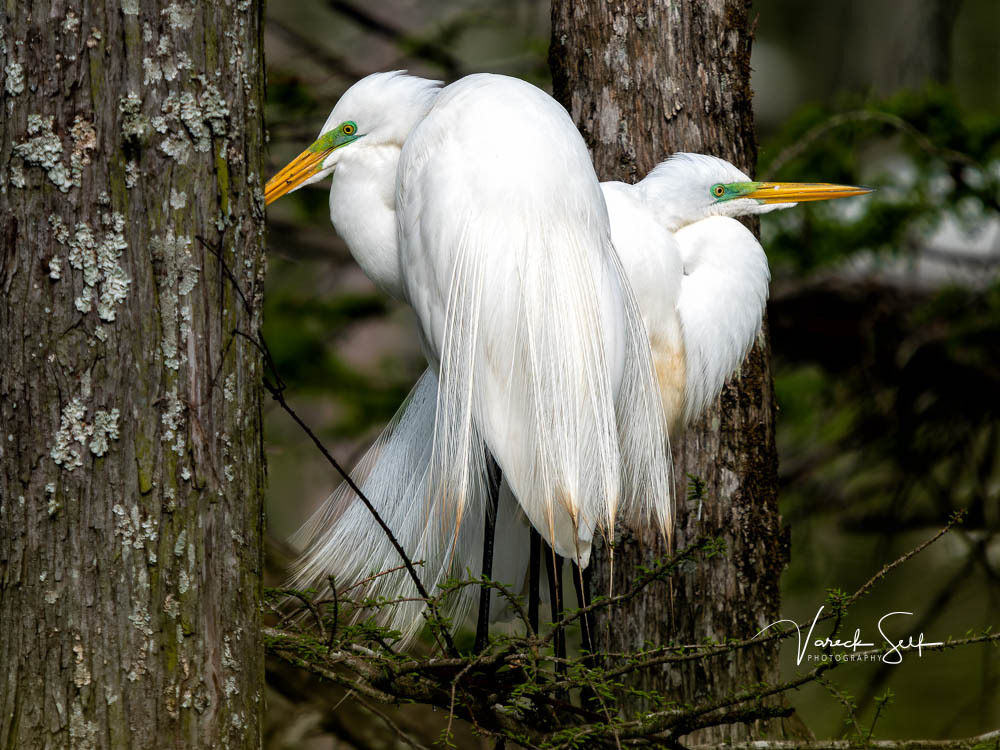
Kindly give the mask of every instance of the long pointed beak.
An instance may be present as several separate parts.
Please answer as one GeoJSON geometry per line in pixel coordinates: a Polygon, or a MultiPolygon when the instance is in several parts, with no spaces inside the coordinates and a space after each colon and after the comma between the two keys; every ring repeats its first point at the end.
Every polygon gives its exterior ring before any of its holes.
{"type": "Polygon", "coordinates": [[[303,152],[268,181],[265,187],[265,203],[269,205],[280,197],[293,190],[319,171],[323,162],[333,149],[315,150],[310,149],[303,152]]]}
{"type": "Polygon", "coordinates": [[[824,183],[802,183],[760,182],[754,191],[747,194],[742,197],[755,199],[767,203],[793,203],[834,199],[860,195],[872,192],[872,188],[824,183]]]}

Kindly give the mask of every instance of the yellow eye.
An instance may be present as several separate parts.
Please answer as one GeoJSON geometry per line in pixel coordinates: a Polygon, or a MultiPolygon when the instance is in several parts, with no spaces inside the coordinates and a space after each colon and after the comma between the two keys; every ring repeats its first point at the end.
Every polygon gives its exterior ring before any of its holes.
{"type": "Polygon", "coordinates": [[[356,126],[352,123],[345,123],[342,127],[342,131],[344,134],[349,136],[354,134],[356,131],[356,126]]]}
{"type": "Polygon", "coordinates": [[[712,190],[713,194],[717,197],[722,197],[725,193],[725,189],[723,185],[719,184],[719,185],[714,186],[712,190]]]}

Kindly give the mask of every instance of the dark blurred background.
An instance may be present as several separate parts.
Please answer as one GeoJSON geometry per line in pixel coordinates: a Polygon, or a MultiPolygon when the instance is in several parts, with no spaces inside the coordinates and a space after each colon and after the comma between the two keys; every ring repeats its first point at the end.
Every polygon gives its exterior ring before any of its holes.
{"type": "MultiPolygon", "coordinates": [[[[924,633],[928,642],[961,637],[1000,622],[1000,275],[1000,3],[994,0],[839,0],[831,3],[759,2],[753,57],[760,178],[864,184],[879,188],[869,199],[803,206],[762,219],[762,237],[774,274],[769,312],[775,367],[783,518],[792,530],[792,558],[784,579],[784,617],[810,622],[830,588],[853,592],[880,568],[940,528],[956,509],[969,512],[963,527],[893,573],[850,613],[846,631],[880,643],[876,622],[887,611],[913,612],[891,620],[894,634],[924,633]]],[[[350,466],[387,422],[424,367],[409,312],[374,289],[329,225],[326,184],[301,190],[269,208],[270,239],[265,334],[292,400],[342,462],[350,466]]],[[[446,0],[363,3],[356,0],[289,0],[267,4],[269,175],[313,141],[337,98],[354,80],[373,71],[399,69],[448,81],[479,70],[511,74],[548,88],[549,5],[541,0],[446,0]]],[[[1000,726],[1000,660],[996,648],[977,646],[920,656],[910,653],[898,667],[867,662],[839,667],[830,678],[850,700],[814,684],[789,697],[817,737],[840,737],[852,703],[861,719],[871,720],[877,697],[890,688],[895,696],[877,719],[875,738],[946,738],[977,734],[1000,726]]],[[[273,665],[270,675],[268,747],[375,748],[406,746],[376,709],[273,665]]],[[[272,408],[266,422],[270,481],[268,517],[273,575],[279,576],[287,538],[339,481],[286,416],[272,408]]],[[[410,706],[391,719],[429,746],[443,725],[441,715],[410,706]]],[[[796,671],[793,643],[782,654],[788,675],[796,671]]],[[[459,747],[481,746],[471,734],[458,735],[459,747]]]]}

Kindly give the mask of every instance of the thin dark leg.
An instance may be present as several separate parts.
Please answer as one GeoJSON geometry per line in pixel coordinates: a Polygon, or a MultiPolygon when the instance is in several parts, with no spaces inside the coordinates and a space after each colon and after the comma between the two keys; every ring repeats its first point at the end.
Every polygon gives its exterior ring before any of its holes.
{"type": "MultiPolygon", "coordinates": [[[[589,569],[582,572],[578,565],[574,562],[572,566],[573,581],[579,607],[584,609],[589,603],[587,592],[590,574],[589,569]]],[[[591,613],[586,612],[581,619],[581,647],[589,654],[593,654],[593,645],[591,613]]]]}
{"type": "MultiPolygon", "coordinates": [[[[490,505],[487,509],[484,525],[484,535],[481,574],[488,578],[492,578],[492,564],[493,560],[496,517],[498,507],[501,473],[492,456],[488,456],[487,463],[490,497],[490,505]]],[[[489,624],[491,589],[486,586],[481,586],[477,625],[473,652],[478,654],[485,648],[488,634],[489,624]]]]}
{"type": "MultiPolygon", "coordinates": [[[[563,617],[562,592],[562,568],[563,558],[555,553],[552,549],[548,548],[545,553],[550,595],[550,603],[553,622],[559,622],[563,617]]],[[[560,628],[555,631],[553,639],[556,657],[562,659],[566,658],[566,646],[564,630],[560,628]]],[[[565,664],[557,661],[556,668],[557,673],[565,672],[565,664]]]]}
{"type": "MultiPolygon", "coordinates": [[[[584,666],[593,666],[594,662],[593,656],[594,652],[593,636],[594,628],[593,614],[586,611],[580,619],[581,633],[581,647],[588,655],[583,661],[584,666]]],[[[579,607],[584,608],[590,604],[588,593],[590,589],[591,567],[582,572],[577,564],[573,563],[572,568],[573,579],[579,607]]],[[[592,688],[583,685],[580,689],[581,706],[590,706],[597,710],[601,705],[596,693],[592,688]]]]}
{"type": "Polygon", "coordinates": [[[537,635],[539,628],[540,581],[541,536],[532,526],[530,530],[529,547],[529,591],[528,614],[529,623],[533,632],[537,635]]]}

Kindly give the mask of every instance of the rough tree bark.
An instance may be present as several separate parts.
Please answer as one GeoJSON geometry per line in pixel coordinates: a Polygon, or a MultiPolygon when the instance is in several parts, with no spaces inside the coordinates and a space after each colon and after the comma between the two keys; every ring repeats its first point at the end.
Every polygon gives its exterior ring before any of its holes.
{"type": "MultiPolygon", "coordinates": [[[[750,0],[621,0],[617,2],[553,0],[550,60],[556,97],[567,107],[590,146],[599,178],[635,182],[669,154],[681,150],[720,155],[752,175],[756,157],[750,84],[750,0]]],[[[687,572],[672,589],[651,589],[596,627],[598,651],[636,651],[648,643],[703,643],[707,639],[747,638],[778,617],[779,577],[787,559],[787,536],[781,526],[776,497],[777,475],[770,354],[766,336],[761,337],[736,377],[726,386],[717,404],[680,439],[673,440],[677,521],[676,546],[681,547],[702,533],[724,538],[728,552],[687,572]],[[689,474],[705,482],[703,503],[686,501],[689,474]]],[[[646,674],[636,688],[657,691],[683,701],[726,694],[737,686],[776,680],[778,664],[775,649],[745,650],[684,669],[673,667],[646,674]]],[[[639,565],[646,565],[667,551],[660,539],[620,529],[614,568],[614,588],[620,591],[639,565]]],[[[610,586],[607,548],[595,552],[592,593],[605,594],[610,586]]],[[[697,742],[736,741],[761,731],[740,726],[701,733],[697,742]]]]}
{"type": "Polygon", "coordinates": [[[248,1],[223,3],[39,0],[5,4],[0,20],[0,429],[0,747],[259,747],[263,660],[259,627],[262,516],[261,359],[254,345],[234,332],[258,329],[263,268],[263,209],[260,190],[263,82],[260,6],[248,1]]]}

